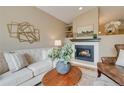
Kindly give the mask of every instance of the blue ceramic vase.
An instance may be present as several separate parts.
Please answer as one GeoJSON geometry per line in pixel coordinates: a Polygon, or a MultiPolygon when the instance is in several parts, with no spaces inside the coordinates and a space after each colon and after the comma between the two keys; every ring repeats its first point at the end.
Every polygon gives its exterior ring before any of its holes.
{"type": "Polygon", "coordinates": [[[59,61],[58,63],[57,61],[56,68],[57,72],[61,74],[65,74],[69,72],[71,67],[71,64],[69,62],[66,64],[65,65],[63,61],[59,61]]]}

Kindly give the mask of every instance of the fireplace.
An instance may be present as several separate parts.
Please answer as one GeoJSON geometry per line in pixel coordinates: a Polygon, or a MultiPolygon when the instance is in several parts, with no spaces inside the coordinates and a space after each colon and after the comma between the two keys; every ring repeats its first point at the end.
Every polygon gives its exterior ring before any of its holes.
{"type": "Polygon", "coordinates": [[[94,62],[94,46],[92,45],[75,45],[76,52],[75,53],[75,59],[84,60],[85,61],[94,62]]]}

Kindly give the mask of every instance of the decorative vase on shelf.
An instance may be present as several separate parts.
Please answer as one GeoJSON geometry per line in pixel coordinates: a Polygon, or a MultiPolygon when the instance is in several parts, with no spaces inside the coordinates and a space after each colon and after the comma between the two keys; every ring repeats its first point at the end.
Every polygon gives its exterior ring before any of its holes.
{"type": "Polygon", "coordinates": [[[64,62],[60,61],[56,64],[56,71],[61,74],[65,74],[69,72],[71,67],[71,63],[70,65],[69,61],[66,65],[64,62]]]}
{"type": "Polygon", "coordinates": [[[97,39],[97,34],[93,34],[93,39],[97,39]]]}

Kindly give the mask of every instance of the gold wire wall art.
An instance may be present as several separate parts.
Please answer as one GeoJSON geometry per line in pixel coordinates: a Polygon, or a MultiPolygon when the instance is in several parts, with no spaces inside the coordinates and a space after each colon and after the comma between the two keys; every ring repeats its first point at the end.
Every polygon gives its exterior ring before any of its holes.
{"type": "Polygon", "coordinates": [[[15,22],[10,23],[12,24],[7,24],[8,29],[10,37],[15,38],[16,38],[20,41],[18,42],[29,42],[31,44],[35,42],[40,41],[40,33],[39,29],[35,28],[34,26],[27,22],[23,22],[19,23],[15,22]]]}

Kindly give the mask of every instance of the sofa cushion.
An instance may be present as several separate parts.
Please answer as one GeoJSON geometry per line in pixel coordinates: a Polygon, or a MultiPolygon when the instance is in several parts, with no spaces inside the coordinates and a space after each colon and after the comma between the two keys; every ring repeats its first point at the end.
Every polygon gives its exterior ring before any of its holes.
{"type": "Polygon", "coordinates": [[[116,65],[123,66],[124,68],[124,50],[120,49],[119,55],[116,62],[116,65]]]}
{"type": "Polygon", "coordinates": [[[33,75],[32,71],[26,68],[23,69],[13,73],[9,71],[10,72],[5,73],[0,76],[0,85],[3,86],[13,86],[18,85],[32,78],[33,76],[33,75]]]}
{"type": "Polygon", "coordinates": [[[0,54],[0,75],[8,71],[9,69],[4,57],[3,53],[1,51],[0,54]]]}
{"type": "Polygon", "coordinates": [[[28,63],[24,55],[23,54],[15,53],[4,53],[5,57],[9,67],[9,70],[12,72],[14,72],[23,68],[28,65],[28,63]]]}
{"type": "Polygon", "coordinates": [[[27,68],[33,71],[34,76],[36,76],[40,74],[50,70],[52,67],[52,65],[50,61],[49,61],[43,60],[45,61],[40,62],[42,61],[34,63],[28,66],[27,68]]]}
{"type": "Polygon", "coordinates": [[[24,54],[29,63],[30,64],[41,61],[42,60],[44,60],[48,58],[48,52],[49,48],[36,48],[38,49],[34,48],[36,49],[28,49],[18,50],[14,52],[24,54]]]}

